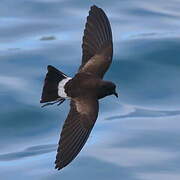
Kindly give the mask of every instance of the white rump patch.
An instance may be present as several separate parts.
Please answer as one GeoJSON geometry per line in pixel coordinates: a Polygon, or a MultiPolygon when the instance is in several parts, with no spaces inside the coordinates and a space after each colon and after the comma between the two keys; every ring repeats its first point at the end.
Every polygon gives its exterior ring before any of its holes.
{"type": "Polygon", "coordinates": [[[71,79],[73,78],[68,77],[59,82],[58,89],[58,94],[59,96],[64,98],[68,98],[67,93],[66,95],[64,87],[67,82],[71,79]]]}

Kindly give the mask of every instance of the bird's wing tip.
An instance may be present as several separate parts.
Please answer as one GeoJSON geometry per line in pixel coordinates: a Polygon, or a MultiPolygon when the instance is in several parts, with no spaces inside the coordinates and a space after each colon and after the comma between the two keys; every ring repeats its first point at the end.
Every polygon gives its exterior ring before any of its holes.
{"type": "Polygon", "coordinates": [[[48,71],[54,67],[52,65],[48,65],[47,68],[48,71]]]}
{"type": "Polygon", "coordinates": [[[61,167],[56,164],[55,169],[59,171],[60,170],[64,167],[61,167]]]}
{"type": "Polygon", "coordinates": [[[98,6],[94,5],[92,5],[91,8],[91,10],[96,9],[100,9],[98,6]]]}
{"type": "Polygon", "coordinates": [[[90,7],[92,8],[96,8],[98,7],[94,4],[90,7]]]}

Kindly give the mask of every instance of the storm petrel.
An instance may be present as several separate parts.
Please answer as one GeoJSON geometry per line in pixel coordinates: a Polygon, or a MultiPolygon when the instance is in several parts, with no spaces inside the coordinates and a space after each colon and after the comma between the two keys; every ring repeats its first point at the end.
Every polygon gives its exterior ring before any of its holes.
{"type": "Polygon", "coordinates": [[[105,73],[108,69],[112,61],[113,51],[113,46],[111,26],[107,17],[103,10],[94,5],[90,9],[89,13],[85,27],[82,46],[82,62],[78,71],[73,78],[68,77],[68,76],[57,69],[50,65],[47,67],[48,71],[45,78],[44,83],[42,95],[40,103],[47,103],[43,106],[56,103],[60,104],[66,100],[64,99],[70,99],[70,110],[68,115],[64,123],[60,137],[59,144],[57,151],[56,159],[55,164],[56,164],[55,168],[59,170],[66,166],[76,157],[83,147],[86,142],[95,123],[98,115],[99,105],[98,100],[107,96],[112,95],[119,96],[116,92],[116,85],[109,81],[104,81],[103,77],[105,73]]]}

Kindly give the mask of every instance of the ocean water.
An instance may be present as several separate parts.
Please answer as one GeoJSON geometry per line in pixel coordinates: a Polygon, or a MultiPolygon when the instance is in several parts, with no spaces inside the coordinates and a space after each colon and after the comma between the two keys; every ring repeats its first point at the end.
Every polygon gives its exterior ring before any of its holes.
{"type": "Polygon", "coordinates": [[[100,179],[107,180],[180,180],[180,174],[180,10],[179,0],[132,0],[108,1],[96,0],[92,1],[68,0],[20,0],[16,1],[6,0],[1,0],[0,7],[0,17],[1,21],[0,36],[0,137],[0,179],[5,180],[17,179],[22,180],[54,180],[58,179],[65,180],[73,179],[82,180],[100,179]],[[116,83],[118,88],[119,98],[108,97],[100,101],[100,110],[97,122],[87,143],[77,158],[67,167],[60,171],[54,170],[54,163],[60,131],[69,109],[69,102],[65,102],[64,105],[41,108],[39,103],[42,87],[47,65],[51,64],[70,76],[73,76],[81,62],[81,42],[84,26],[89,9],[94,4],[103,8],[109,17],[113,31],[114,45],[114,54],[113,63],[105,78],[116,83]]]}

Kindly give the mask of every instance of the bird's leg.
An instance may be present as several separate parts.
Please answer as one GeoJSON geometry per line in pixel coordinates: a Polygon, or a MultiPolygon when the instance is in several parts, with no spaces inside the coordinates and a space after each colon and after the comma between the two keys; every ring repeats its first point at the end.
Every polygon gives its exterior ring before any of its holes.
{"type": "Polygon", "coordinates": [[[48,103],[47,103],[41,106],[42,108],[49,105],[52,105],[59,102],[59,100],[54,102],[48,103]]]}
{"type": "Polygon", "coordinates": [[[63,98],[60,99],[57,100],[57,101],[49,103],[47,103],[41,106],[42,108],[49,105],[53,105],[57,103],[59,103],[57,105],[59,106],[61,104],[66,100],[63,98]]]}
{"type": "Polygon", "coordinates": [[[56,105],[58,106],[64,102],[66,100],[63,98],[61,99],[60,99],[58,104],[56,105]]]}

